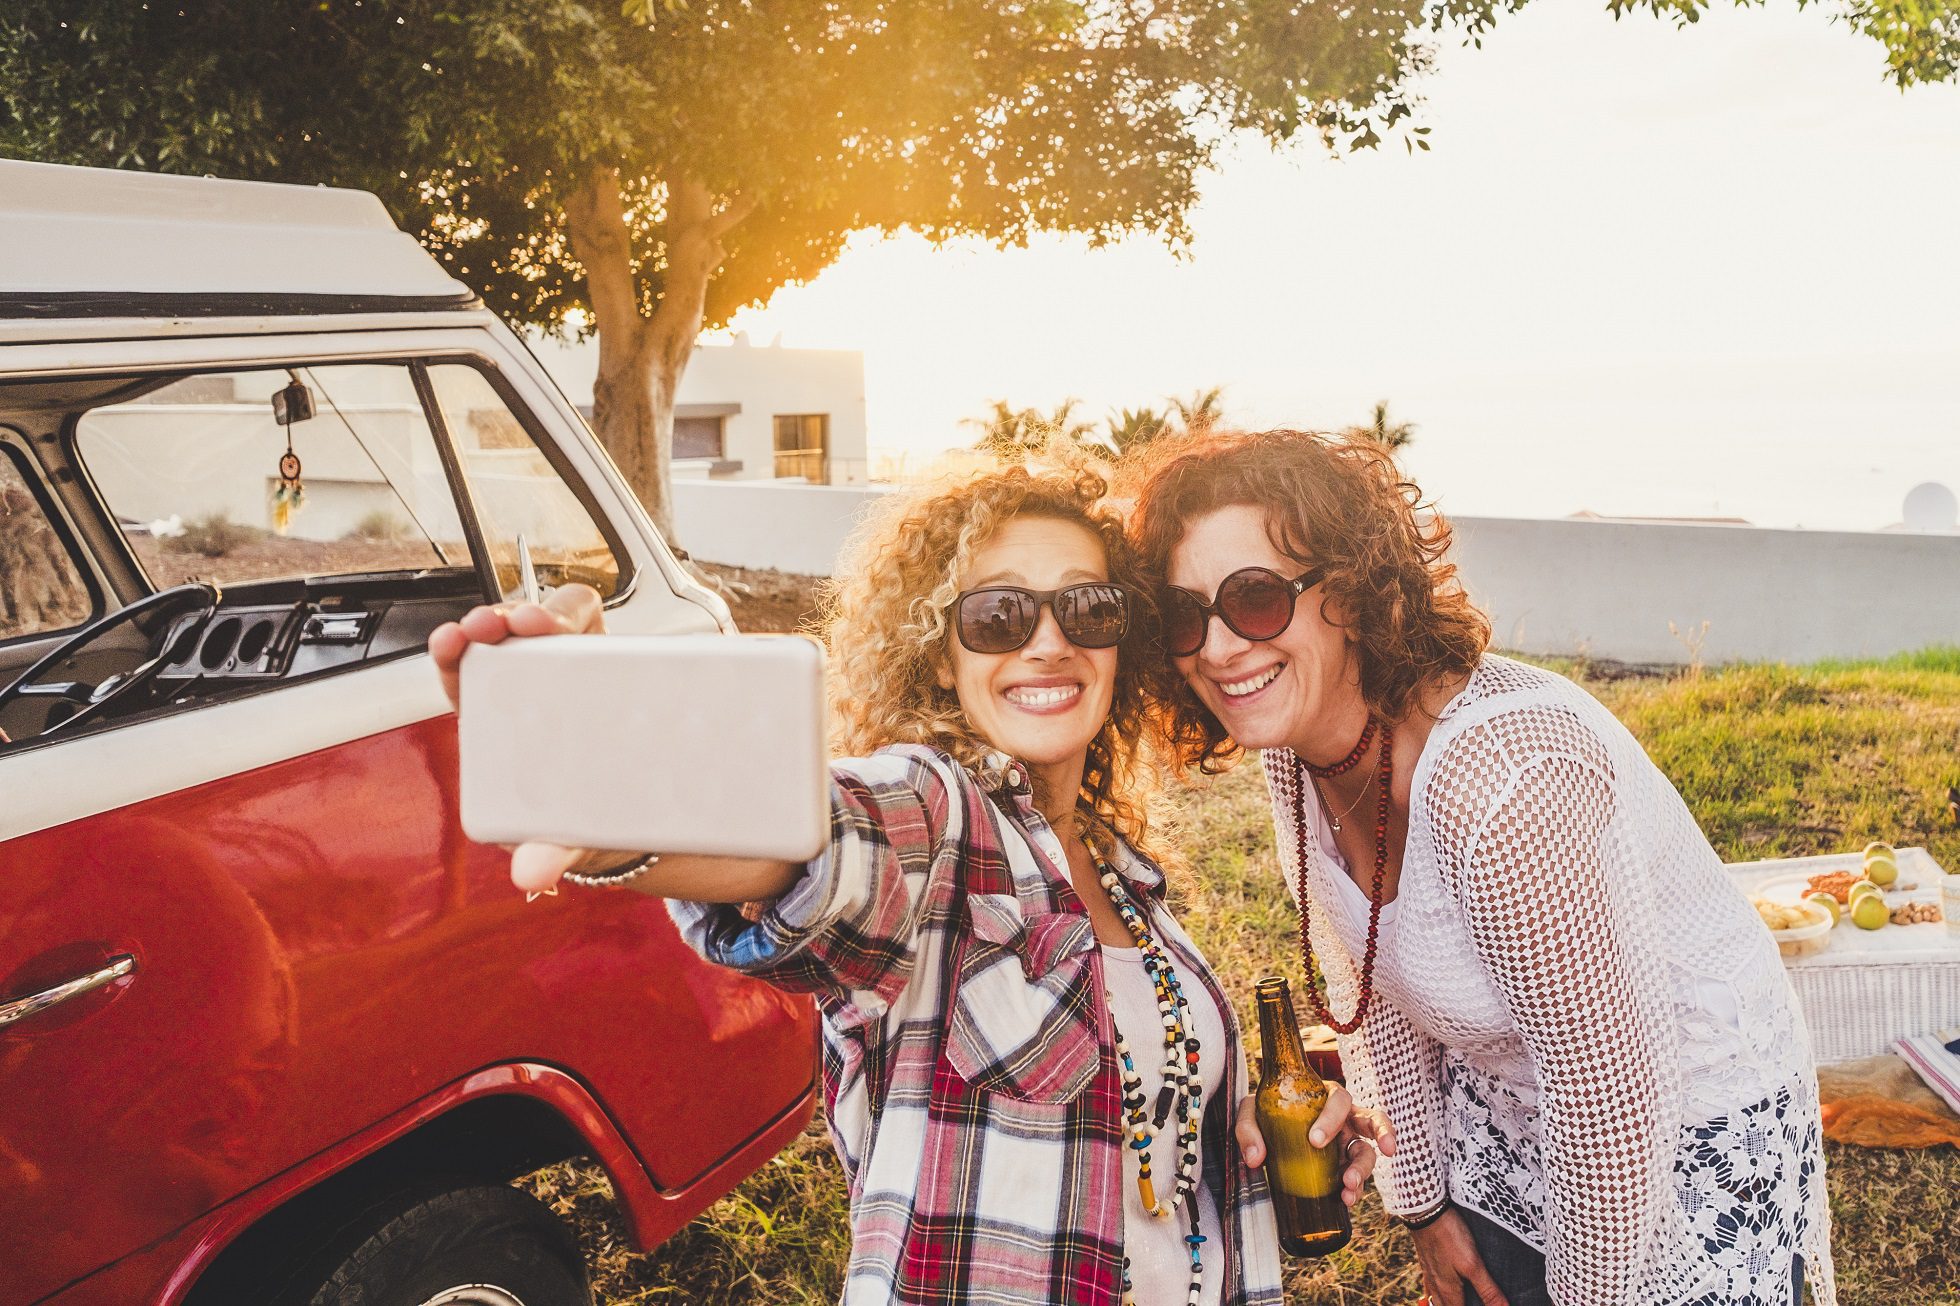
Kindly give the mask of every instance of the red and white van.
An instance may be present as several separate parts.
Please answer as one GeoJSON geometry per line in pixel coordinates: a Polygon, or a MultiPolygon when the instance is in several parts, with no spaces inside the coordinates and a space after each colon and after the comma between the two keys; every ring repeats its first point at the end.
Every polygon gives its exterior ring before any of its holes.
{"type": "Polygon", "coordinates": [[[455,730],[423,648],[434,625],[517,589],[520,533],[545,583],[578,578],[606,594],[610,629],[645,633],[730,630],[727,607],[682,570],[564,397],[512,333],[362,193],[0,162],[0,732],[0,1045],[0,1306],[337,1302],[562,1306],[590,1299],[575,1245],[550,1212],[508,1182],[546,1162],[586,1153],[605,1166],[638,1242],[658,1243],[799,1132],[813,1108],[815,1021],[807,1003],[694,959],[656,901],[629,894],[564,894],[529,904],[507,884],[505,853],[467,841],[457,825],[455,730]]]}

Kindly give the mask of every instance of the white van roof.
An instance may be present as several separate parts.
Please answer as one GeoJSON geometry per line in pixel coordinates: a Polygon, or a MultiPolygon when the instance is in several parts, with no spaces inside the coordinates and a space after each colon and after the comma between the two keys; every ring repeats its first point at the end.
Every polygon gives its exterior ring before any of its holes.
{"type": "Polygon", "coordinates": [[[244,311],[333,311],[344,308],[432,308],[472,304],[475,298],[412,238],[395,226],[378,197],[361,191],[62,166],[0,158],[0,316],[87,313],[209,312],[226,302],[252,306],[244,311]]]}

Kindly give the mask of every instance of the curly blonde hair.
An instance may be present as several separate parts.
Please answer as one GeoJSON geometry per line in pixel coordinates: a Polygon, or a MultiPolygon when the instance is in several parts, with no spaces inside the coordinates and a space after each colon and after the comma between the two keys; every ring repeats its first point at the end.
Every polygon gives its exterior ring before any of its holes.
{"type": "MultiPolygon", "coordinates": [[[[1166,585],[1170,557],[1193,520],[1216,509],[1243,504],[1264,511],[1274,547],[1300,563],[1327,566],[1322,593],[1345,608],[1359,659],[1362,694],[1373,713],[1390,723],[1407,719],[1427,685],[1474,669],[1490,638],[1489,622],[1471,603],[1446,556],[1453,536],[1448,520],[1422,503],[1420,492],[1378,444],[1305,431],[1278,429],[1255,433],[1217,430],[1155,443],[1147,454],[1131,530],[1139,561],[1154,596],[1166,585]]],[[[1241,749],[1165,657],[1150,669],[1157,705],[1152,718],[1176,764],[1213,773],[1230,765],[1241,749]]]]}
{"type": "Polygon", "coordinates": [[[1129,587],[1132,605],[1130,630],[1118,647],[1117,673],[1109,718],[1090,744],[1077,806],[1091,816],[1082,833],[1093,837],[1098,823],[1141,850],[1147,832],[1157,770],[1145,752],[1146,668],[1155,658],[1155,608],[1140,578],[1122,520],[1105,502],[1109,483],[1093,463],[1058,469],[1007,468],[924,485],[888,496],[854,531],[824,592],[816,632],[828,650],[834,743],[846,755],[862,755],[892,744],[919,744],[942,750],[963,766],[978,767],[996,748],[977,734],[952,690],[940,686],[937,673],[951,655],[951,608],[973,557],[1011,517],[1032,516],[1080,524],[1104,545],[1111,580],[1129,587]]]}

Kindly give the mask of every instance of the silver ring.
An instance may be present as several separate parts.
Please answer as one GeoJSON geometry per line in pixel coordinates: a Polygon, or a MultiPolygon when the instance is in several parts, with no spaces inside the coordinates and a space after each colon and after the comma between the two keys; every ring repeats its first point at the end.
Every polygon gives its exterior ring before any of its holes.
{"type": "Polygon", "coordinates": [[[1353,1148],[1357,1145],[1365,1144],[1369,1141],[1359,1135],[1350,1139],[1344,1147],[1344,1160],[1352,1160],[1353,1148]]]}

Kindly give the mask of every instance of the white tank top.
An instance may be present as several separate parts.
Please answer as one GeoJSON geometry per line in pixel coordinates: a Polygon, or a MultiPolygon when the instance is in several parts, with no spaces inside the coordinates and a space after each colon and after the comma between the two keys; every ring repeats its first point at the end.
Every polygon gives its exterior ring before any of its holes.
{"type": "MultiPolygon", "coordinates": [[[[1181,1206],[1173,1218],[1160,1220],[1144,1211],[1136,1183],[1138,1153],[1126,1144],[1124,1150],[1124,1244],[1138,1306],[1186,1306],[1189,1300],[1189,1205],[1181,1206]]],[[[1162,1026],[1153,985],[1138,949],[1102,946],[1105,981],[1118,1025],[1131,1052],[1147,1103],[1154,1103],[1162,1083],[1162,1026]]],[[[1206,1108],[1223,1086],[1224,1059],[1229,1053],[1221,1014],[1202,983],[1180,975],[1181,987],[1190,1004],[1187,1023],[1200,1042],[1200,1075],[1206,1108]]],[[[1203,1280],[1200,1306],[1215,1306],[1220,1301],[1224,1255],[1217,1204],[1202,1183],[1194,1195],[1199,1204],[1203,1280]]],[[[1150,1150],[1153,1185],[1161,1201],[1173,1190],[1178,1150],[1175,1114],[1154,1140],[1150,1150]]],[[[1199,1175],[1204,1171],[1201,1141],[1199,1175]]]]}

